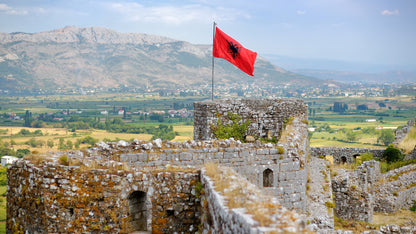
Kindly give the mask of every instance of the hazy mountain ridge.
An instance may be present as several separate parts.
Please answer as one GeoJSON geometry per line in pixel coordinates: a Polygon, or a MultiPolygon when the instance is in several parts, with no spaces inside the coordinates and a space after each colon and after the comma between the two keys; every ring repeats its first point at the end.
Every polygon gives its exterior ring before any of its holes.
{"type": "MultiPolygon", "coordinates": [[[[5,89],[60,88],[100,87],[109,88],[123,86],[133,86],[141,88],[175,88],[182,87],[202,89],[211,85],[211,45],[197,45],[160,36],[135,33],[119,33],[109,29],[94,27],[85,28],[71,27],[66,27],[51,31],[31,34],[27,33],[0,33],[0,86],[5,89]]],[[[324,81],[290,72],[273,65],[263,58],[258,57],[255,65],[254,78],[247,75],[222,59],[215,59],[215,75],[216,85],[230,87],[246,87],[254,84],[263,87],[270,87],[281,86],[289,83],[301,86],[323,84],[324,81]]]]}
{"type": "Polygon", "coordinates": [[[374,83],[381,83],[379,82],[388,83],[409,83],[416,82],[416,72],[402,71],[390,71],[370,73],[359,72],[341,71],[322,70],[302,69],[295,69],[294,71],[298,73],[306,76],[310,76],[322,79],[339,81],[348,83],[351,82],[374,83]]]}

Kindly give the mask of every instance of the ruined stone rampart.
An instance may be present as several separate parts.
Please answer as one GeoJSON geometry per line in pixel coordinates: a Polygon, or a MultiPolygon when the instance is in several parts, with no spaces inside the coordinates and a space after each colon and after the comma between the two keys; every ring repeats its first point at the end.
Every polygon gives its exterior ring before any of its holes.
{"type": "Polygon", "coordinates": [[[403,125],[402,128],[396,130],[395,133],[395,139],[393,143],[396,147],[406,136],[409,132],[411,128],[415,125],[416,118],[416,116],[414,120],[410,120],[406,123],[408,124],[403,125]]]}
{"type": "Polygon", "coordinates": [[[382,158],[382,155],[384,151],[384,149],[373,149],[363,148],[343,147],[310,147],[310,151],[312,156],[316,157],[329,155],[333,156],[334,159],[334,163],[338,163],[336,164],[343,163],[355,163],[355,161],[356,157],[363,153],[371,153],[373,154],[373,158],[382,158]]]}
{"type": "Polygon", "coordinates": [[[207,174],[205,168],[202,170],[201,179],[204,189],[203,191],[204,195],[202,201],[203,205],[202,214],[202,223],[207,233],[299,233],[305,230],[303,222],[297,214],[284,208],[274,197],[263,195],[258,188],[241,177],[231,169],[226,167],[218,167],[218,173],[214,176],[223,177],[215,182],[207,174]],[[231,197],[224,196],[223,192],[220,192],[214,188],[221,186],[221,180],[225,180],[231,185],[225,189],[231,193],[231,197]]]}
{"type": "Polygon", "coordinates": [[[416,200],[416,165],[410,165],[395,169],[386,173],[382,174],[380,183],[376,184],[375,191],[375,205],[374,210],[378,212],[392,213],[402,208],[412,206],[414,201],[416,200]]]}
{"type": "Polygon", "coordinates": [[[196,230],[199,223],[200,206],[199,201],[194,192],[195,185],[199,180],[199,174],[198,170],[183,169],[179,171],[167,169],[132,171],[120,170],[115,168],[109,169],[96,169],[92,167],[78,166],[65,166],[50,162],[38,166],[19,160],[12,166],[8,168],[7,229],[9,233],[18,233],[22,231],[30,233],[129,233],[135,230],[151,231],[155,233],[192,232],[196,230]]]}
{"type": "MultiPolygon", "coordinates": [[[[101,160],[110,163],[114,163],[113,159],[124,163],[129,167],[136,168],[155,168],[166,165],[199,167],[208,162],[214,162],[232,168],[261,189],[267,194],[274,196],[286,207],[291,209],[293,208],[304,210],[306,206],[306,180],[307,178],[304,159],[305,155],[298,154],[297,150],[291,149],[285,144],[279,144],[243,143],[230,139],[219,141],[205,141],[201,142],[191,141],[182,143],[166,142],[161,143],[157,141],[149,142],[141,142],[137,141],[130,144],[126,142],[123,147],[116,143],[100,143],[99,147],[88,150],[89,156],[87,161],[101,160]]],[[[301,142],[294,141],[293,143],[298,143],[299,151],[307,152],[306,145],[301,145],[301,142]]],[[[70,157],[77,158],[84,158],[80,155],[74,154],[70,157]]]]}
{"type": "Polygon", "coordinates": [[[363,221],[371,223],[373,222],[374,201],[374,185],[380,178],[380,169],[379,162],[375,161],[366,161],[355,170],[351,172],[347,170],[338,170],[338,174],[332,181],[332,187],[334,194],[335,209],[334,210],[335,216],[347,220],[352,220],[363,221]]]}
{"type": "Polygon", "coordinates": [[[130,143],[123,141],[115,143],[99,143],[94,147],[84,151],[60,152],[41,158],[35,156],[29,161],[19,161],[11,166],[9,170],[7,228],[8,232],[22,231],[33,232],[106,232],[127,233],[133,231],[151,231],[155,233],[195,232],[200,224],[200,197],[195,189],[200,181],[200,170],[206,162],[213,162],[233,169],[265,193],[274,197],[284,206],[290,209],[306,210],[306,157],[309,153],[309,142],[307,136],[307,109],[302,100],[290,99],[277,99],[275,100],[231,100],[195,103],[196,139],[205,141],[189,141],[182,143],[163,142],[159,139],[151,142],[143,142],[136,140],[130,143]],[[223,140],[205,140],[211,138],[210,123],[217,123],[217,117],[226,116],[229,112],[237,113],[245,121],[249,119],[251,123],[247,133],[257,138],[280,139],[278,144],[256,142],[252,143],[242,143],[233,139],[223,140]]]}
{"type": "Polygon", "coordinates": [[[223,124],[230,124],[231,122],[227,117],[229,112],[237,114],[242,118],[240,122],[247,122],[249,119],[250,123],[246,135],[254,136],[256,139],[265,138],[272,138],[273,136],[278,139],[284,128],[285,122],[291,118],[296,117],[302,120],[307,120],[307,107],[301,99],[292,99],[284,98],[280,99],[229,99],[210,101],[194,102],[194,141],[214,139],[215,137],[212,132],[211,125],[217,125],[218,117],[223,124]]]}

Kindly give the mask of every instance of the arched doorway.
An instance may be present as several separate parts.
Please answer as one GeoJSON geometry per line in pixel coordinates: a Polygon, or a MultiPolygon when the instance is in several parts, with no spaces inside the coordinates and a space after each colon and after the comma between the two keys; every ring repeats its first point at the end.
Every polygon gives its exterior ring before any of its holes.
{"type": "Polygon", "coordinates": [[[263,187],[273,187],[273,171],[271,169],[267,168],[267,169],[263,171],[263,187]]]}
{"type": "Polygon", "coordinates": [[[148,213],[146,201],[147,200],[147,196],[146,192],[139,191],[135,191],[130,194],[128,198],[129,204],[129,210],[130,222],[132,227],[134,231],[147,231],[147,225],[148,213]]]}

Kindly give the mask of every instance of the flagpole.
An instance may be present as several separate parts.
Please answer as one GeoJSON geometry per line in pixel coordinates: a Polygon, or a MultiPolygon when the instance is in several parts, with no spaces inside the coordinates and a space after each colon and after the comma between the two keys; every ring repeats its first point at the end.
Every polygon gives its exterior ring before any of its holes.
{"type": "MultiPolygon", "coordinates": [[[[211,94],[212,98],[212,102],[214,99],[214,57],[212,54],[212,92],[211,94]]],[[[212,49],[214,52],[214,48],[215,34],[216,24],[214,20],[213,25],[213,44],[212,49]]]]}

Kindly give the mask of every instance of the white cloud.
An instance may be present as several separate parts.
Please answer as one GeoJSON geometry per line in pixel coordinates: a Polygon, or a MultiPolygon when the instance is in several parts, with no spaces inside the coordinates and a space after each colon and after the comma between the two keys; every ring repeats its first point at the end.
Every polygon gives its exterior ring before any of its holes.
{"type": "Polygon", "coordinates": [[[398,15],[399,14],[399,10],[397,9],[396,9],[392,11],[386,10],[382,11],[381,14],[384,15],[389,15],[387,16],[394,15],[398,15]]]}
{"type": "Polygon", "coordinates": [[[26,10],[14,8],[11,7],[6,4],[0,4],[0,12],[3,12],[10,15],[24,15],[28,14],[28,11],[26,10]]]}
{"type": "Polygon", "coordinates": [[[299,15],[303,15],[307,12],[305,11],[297,10],[297,14],[299,15]]]}
{"type": "Polygon", "coordinates": [[[145,6],[141,4],[129,2],[130,3],[112,3],[107,6],[111,9],[114,10],[124,16],[128,21],[142,21],[154,23],[162,23],[176,25],[192,22],[212,22],[213,20],[220,21],[231,21],[240,18],[250,18],[250,15],[239,10],[220,7],[213,7],[200,4],[196,4],[180,6],[165,5],[159,6],[145,6]]]}
{"type": "Polygon", "coordinates": [[[11,10],[11,7],[7,6],[9,5],[4,4],[0,4],[0,11],[6,11],[11,10]]]}

